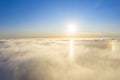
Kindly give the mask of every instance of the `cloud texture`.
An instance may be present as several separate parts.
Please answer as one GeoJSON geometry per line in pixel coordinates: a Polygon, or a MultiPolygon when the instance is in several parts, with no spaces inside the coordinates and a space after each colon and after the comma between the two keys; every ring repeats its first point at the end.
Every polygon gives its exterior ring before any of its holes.
{"type": "Polygon", "coordinates": [[[72,48],[74,48],[73,56],[71,61],[70,54],[70,48],[71,44],[70,39],[46,39],[32,38],[30,39],[1,39],[0,42],[0,80],[120,80],[120,41],[118,40],[112,40],[92,39],[87,39],[89,40],[80,39],[72,40],[73,42],[72,48]]]}

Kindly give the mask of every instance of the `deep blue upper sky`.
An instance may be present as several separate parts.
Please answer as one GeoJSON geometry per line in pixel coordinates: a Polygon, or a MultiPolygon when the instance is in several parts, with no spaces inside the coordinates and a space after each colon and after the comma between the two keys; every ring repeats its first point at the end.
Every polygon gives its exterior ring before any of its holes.
{"type": "Polygon", "coordinates": [[[65,25],[64,27],[65,22],[66,22],[70,20],[74,20],[80,23],[79,27],[77,28],[78,30],[77,34],[78,33],[120,33],[120,0],[0,0],[0,35],[3,36],[9,36],[14,35],[12,36],[21,35],[25,35],[44,34],[53,34],[64,33],[65,31],[65,25]]]}

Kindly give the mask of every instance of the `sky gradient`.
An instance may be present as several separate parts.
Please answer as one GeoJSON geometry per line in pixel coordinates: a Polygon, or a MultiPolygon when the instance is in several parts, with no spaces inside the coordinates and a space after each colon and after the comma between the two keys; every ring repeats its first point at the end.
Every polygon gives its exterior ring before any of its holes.
{"type": "Polygon", "coordinates": [[[29,35],[49,34],[65,34],[66,30],[66,28],[65,24],[70,21],[75,21],[80,24],[78,25],[76,33],[78,34],[85,33],[120,33],[120,0],[0,0],[0,36],[10,36],[29,35]]]}

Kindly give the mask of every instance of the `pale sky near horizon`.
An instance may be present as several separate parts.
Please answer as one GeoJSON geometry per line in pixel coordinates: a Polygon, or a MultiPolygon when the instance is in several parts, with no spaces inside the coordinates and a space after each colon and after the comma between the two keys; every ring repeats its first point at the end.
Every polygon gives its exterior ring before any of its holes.
{"type": "Polygon", "coordinates": [[[80,33],[120,33],[120,0],[0,0],[0,36],[10,36],[29,35],[49,34],[62,34],[66,33],[67,30],[66,25],[70,23],[72,22],[70,21],[76,22],[77,27],[76,28],[77,31],[75,33],[79,34],[80,33]]]}

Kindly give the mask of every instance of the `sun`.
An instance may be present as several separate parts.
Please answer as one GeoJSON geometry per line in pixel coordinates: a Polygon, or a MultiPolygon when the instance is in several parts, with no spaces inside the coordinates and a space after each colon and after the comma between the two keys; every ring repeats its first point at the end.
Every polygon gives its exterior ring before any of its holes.
{"type": "Polygon", "coordinates": [[[73,22],[70,22],[66,24],[67,30],[67,34],[71,35],[76,33],[77,27],[78,26],[77,22],[71,21],[73,22]]]}

